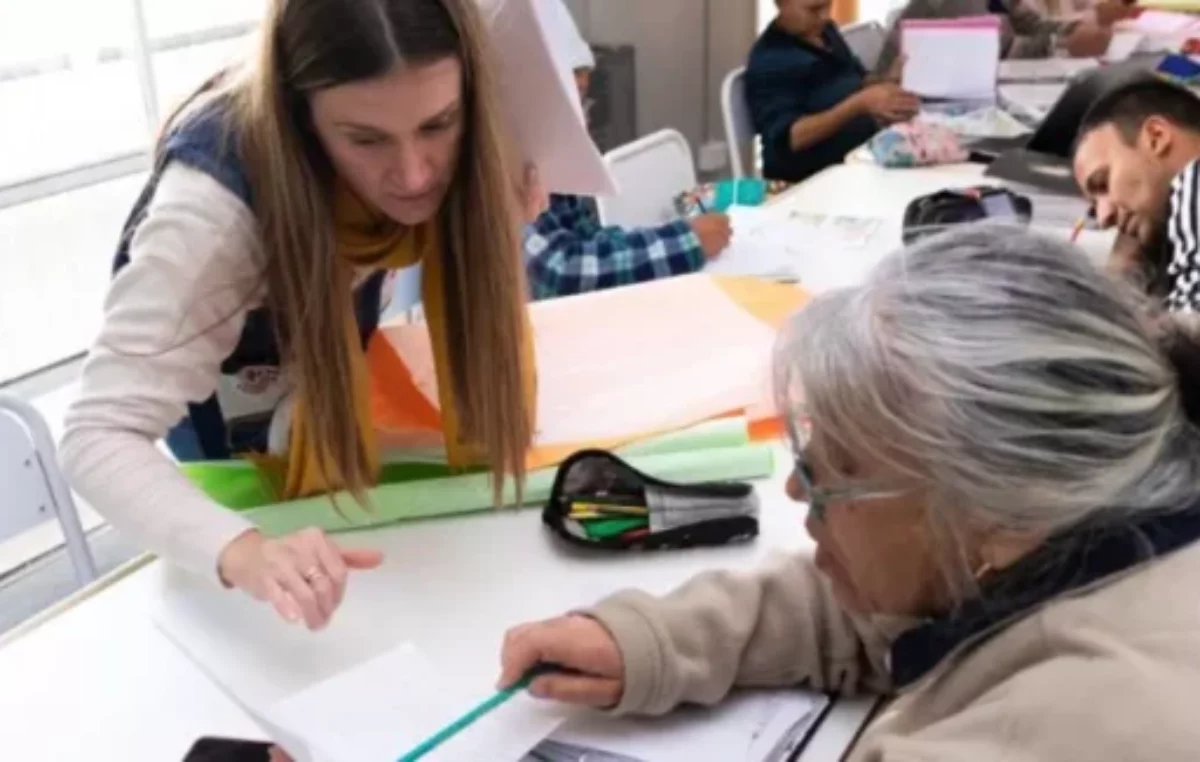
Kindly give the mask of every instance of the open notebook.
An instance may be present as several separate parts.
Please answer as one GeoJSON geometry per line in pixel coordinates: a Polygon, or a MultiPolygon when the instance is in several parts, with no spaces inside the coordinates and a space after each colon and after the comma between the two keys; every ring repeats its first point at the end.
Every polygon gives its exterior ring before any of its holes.
{"type": "MultiPolygon", "coordinates": [[[[806,745],[829,705],[828,696],[801,690],[737,691],[714,708],[685,707],[664,718],[613,718],[517,694],[421,758],[425,762],[688,762],[711,759],[727,762],[786,762],[806,745]]],[[[271,704],[257,707],[238,701],[265,733],[299,762],[394,762],[452,723],[482,699],[458,688],[443,671],[410,644],[403,645],[271,704]]]]}
{"type": "MultiPolygon", "coordinates": [[[[447,675],[410,644],[403,644],[392,650],[344,671],[273,704],[257,707],[238,701],[265,733],[297,762],[395,762],[452,722],[480,700],[449,682],[447,675]]],[[[423,762],[479,762],[483,760],[518,760],[557,728],[568,717],[568,710],[518,695],[422,758],[423,762]]]]}

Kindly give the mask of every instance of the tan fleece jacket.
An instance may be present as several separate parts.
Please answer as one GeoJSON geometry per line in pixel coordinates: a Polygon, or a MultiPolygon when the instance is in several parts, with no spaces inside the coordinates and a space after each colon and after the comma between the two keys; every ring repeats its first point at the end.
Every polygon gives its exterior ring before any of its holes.
{"type": "MultiPolygon", "coordinates": [[[[923,677],[900,692],[868,728],[848,757],[851,762],[946,761],[991,762],[1094,762],[1100,760],[1200,761],[1200,595],[1200,544],[1195,544],[1044,604],[960,644],[923,677]]],[[[782,557],[756,573],[719,572],[701,575],[661,600],[636,591],[618,594],[589,611],[615,635],[625,659],[625,692],[617,712],[661,714],[682,703],[715,703],[736,686],[808,686],[822,691],[887,692],[890,680],[886,664],[891,630],[856,619],[843,612],[808,556],[782,557]]]]}

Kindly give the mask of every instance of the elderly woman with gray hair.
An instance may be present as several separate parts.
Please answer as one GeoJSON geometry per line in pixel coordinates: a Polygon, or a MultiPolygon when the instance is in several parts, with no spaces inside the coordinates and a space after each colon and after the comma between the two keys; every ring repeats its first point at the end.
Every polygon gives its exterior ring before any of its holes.
{"type": "Polygon", "coordinates": [[[778,347],[777,394],[790,423],[796,463],[787,492],[808,506],[807,526],[817,553],[784,558],[754,573],[708,572],[661,599],[630,590],[587,611],[513,629],[503,645],[503,685],[541,661],[568,669],[533,682],[534,695],[628,713],[662,714],[683,703],[712,704],[738,686],[806,686],[829,692],[883,692],[893,698],[849,754],[854,762],[910,760],[1196,760],[1200,754],[1200,598],[1200,436],[1185,412],[1184,390],[1197,387],[1191,346],[1162,335],[1134,297],[1068,246],[1014,229],[974,226],[929,239],[884,261],[861,286],[820,296],[799,314],[778,347]]]}

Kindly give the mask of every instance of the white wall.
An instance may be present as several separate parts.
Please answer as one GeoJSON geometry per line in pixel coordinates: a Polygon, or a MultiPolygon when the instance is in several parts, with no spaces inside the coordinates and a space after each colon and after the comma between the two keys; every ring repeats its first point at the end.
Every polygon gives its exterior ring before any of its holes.
{"type": "Polygon", "coordinates": [[[705,140],[724,139],[718,90],[727,71],[742,65],[756,35],[754,4],[743,0],[645,0],[566,0],[586,39],[595,44],[632,44],[636,47],[639,133],[643,135],[668,126],[682,131],[696,151],[705,140]],[[705,61],[704,11],[707,4],[709,20],[708,57],[705,61]]]}
{"type": "MultiPolygon", "coordinates": [[[[859,20],[868,21],[878,21],[882,23],[891,9],[904,5],[904,0],[859,0],[859,20]]],[[[761,30],[773,19],[776,13],[776,0],[757,0],[756,7],[758,16],[757,21],[757,28],[761,30]]]]}

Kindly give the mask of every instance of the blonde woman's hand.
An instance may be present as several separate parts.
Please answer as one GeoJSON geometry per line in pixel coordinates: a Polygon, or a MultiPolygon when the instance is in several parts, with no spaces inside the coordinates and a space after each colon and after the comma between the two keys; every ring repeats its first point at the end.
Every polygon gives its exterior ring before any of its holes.
{"type": "Polygon", "coordinates": [[[227,584],[242,590],[258,600],[269,602],[284,620],[294,623],[303,622],[311,631],[325,627],[343,599],[349,571],[374,569],[382,563],[383,557],[379,551],[360,549],[343,549],[319,529],[311,528],[277,538],[267,537],[257,531],[247,532],[231,542],[222,552],[218,562],[220,578],[227,584]]]}
{"type": "Polygon", "coordinates": [[[532,224],[548,208],[549,202],[548,195],[542,185],[537,168],[532,164],[526,164],[524,170],[518,197],[520,201],[522,212],[522,221],[527,224],[532,224]]]}

